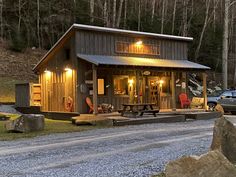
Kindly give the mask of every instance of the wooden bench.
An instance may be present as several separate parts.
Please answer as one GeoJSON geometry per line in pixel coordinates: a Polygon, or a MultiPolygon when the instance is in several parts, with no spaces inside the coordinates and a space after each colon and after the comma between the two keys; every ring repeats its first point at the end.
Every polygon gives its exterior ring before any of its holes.
{"type": "Polygon", "coordinates": [[[140,116],[143,116],[145,114],[153,114],[154,117],[156,117],[156,114],[159,113],[159,109],[154,109],[152,110],[140,110],[140,116]]]}

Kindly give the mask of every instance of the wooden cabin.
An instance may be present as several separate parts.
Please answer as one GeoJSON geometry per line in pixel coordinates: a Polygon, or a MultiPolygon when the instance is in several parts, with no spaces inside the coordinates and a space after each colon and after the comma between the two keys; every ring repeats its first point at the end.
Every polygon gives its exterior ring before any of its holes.
{"type": "Polygon", "coordinates": [[[188,45],[194,38],[134,31],[84,25],[78,24],[74,24],[70,28],[48,52],[37,65],[33,69],[39,76],[39,81],[41,85],[41,111],[48,112],[71,112],[88,113],[88,106],[85,101],[86,97],[90,97],[93,102],[94,106],[103,103],[108,103],[113,105],[115,110],[120,109],[123,103],[139,103],[154,102],[162,109],[175,109],[178,104],[178,95],[183,92],[187,93],[187,72],[198,72],[203,76],[205,105],[206,107],[206,76],[205,72],[211,68],[199,64],[188,61],[188,45]]]}

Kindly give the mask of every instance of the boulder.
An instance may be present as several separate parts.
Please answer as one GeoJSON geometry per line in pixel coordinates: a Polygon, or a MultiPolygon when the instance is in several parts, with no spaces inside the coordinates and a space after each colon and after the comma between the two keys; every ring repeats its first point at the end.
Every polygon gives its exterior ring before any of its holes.
{"type": "Polygon", "coordinates": [[[40,131],[44,129],[44,115],[36,114],[23,114],[18,118],[14,120],[8,121],[5,125],[6,130],[12,132],[25,132],[40,131]]]}
{"type": "Polygon", "coordinates": [[[213,138],[211,146],[212,151],[213,150],[217,150],[221,151],[224,155],[224,156],[228,158],[228,160],[232,162],[232,163],[236,163],[236,128],[232,122],[226,118],[222,117],[215,121],[215,123],[213,133],[213,138]]]}
{"type": "Polygon", "coordinates": [[[223,107],[219,104],[217,104],[214,109],[214,111],[220,112],[222,117],[224,115],[224,111],[223,107]]]}
{"type": "Polygon", "coordinates": [[[236,169],[234,165],[228,161],[228,159],[219,151],[211,151],[201,156],[189,156],[183,157],[177,160],[169,162],[166,167],[165,171],[166,177],[235,177],[236,175],[236,169]]]}

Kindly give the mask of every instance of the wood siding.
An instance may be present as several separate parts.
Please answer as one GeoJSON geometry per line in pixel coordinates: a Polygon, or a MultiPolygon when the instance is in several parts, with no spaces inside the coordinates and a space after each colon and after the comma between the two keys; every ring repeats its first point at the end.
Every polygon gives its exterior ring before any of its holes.
{"type": "Polygon", "coordinates": [[[42,104],[41,111],[50,111],[67,112],[66,107],[67,101],[70,96],[73,101],[73,112],[77,111],[76,110],[76,84],[77,70],[76,66],[76,62],[74,47],[74,37],[66,42],[64,46],[54,55],[52,59],[51,59],[41,67],[40,74],[40,80],[42,92],[42,104]],[[73,69],[69,71],[65,71],[66,67],[73,69]]]}
{"type": "Polygon", "coordinates": [[[182,41],[171,40],[163,39],[150,38],[141,36],[129,36],[114,34],[106,33],[102,33],[92,32],[80,30],[76,32],[76,52],[81,54],[96,55],[107,55],[112,56],[116,55],[129,56],[135,56],[155,58],[164,59],[182,60],[186,60],[187,58],[187,46],[188,42],[182,41]],[[120,42],[118,41],[133,43],[137,42],[138,40],[142,40],[144,44],[151,45],[160,45],[160,55],[153,56],[153,55],[130,54],[123,53],[123,54],[115,52],[115,48],[116,42],[120,42]]]}

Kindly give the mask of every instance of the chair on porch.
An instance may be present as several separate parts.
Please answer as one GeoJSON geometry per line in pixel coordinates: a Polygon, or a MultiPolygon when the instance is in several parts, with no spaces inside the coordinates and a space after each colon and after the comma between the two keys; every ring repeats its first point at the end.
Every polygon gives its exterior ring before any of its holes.
{"type": "MultiPolygon", "coordinates": [[[[89,108],[89,113],[93,113],[94,111],[94,107],[92,102],[90,98],[88,97],[86,97],[86,102],[90,109],[89,108]]],[[[103,113],[104,112],[102,106],[98,105],[98,108],[97,106],[98,113],[103,113]]]]}
{"type": "Polygon", "coordinates": [[[186,93],[181,93],[179,96],[179,100],[181,105],[181,109],[182,108],[190,107],[191,102],[188,98],[187,94],[186,93]]]}

